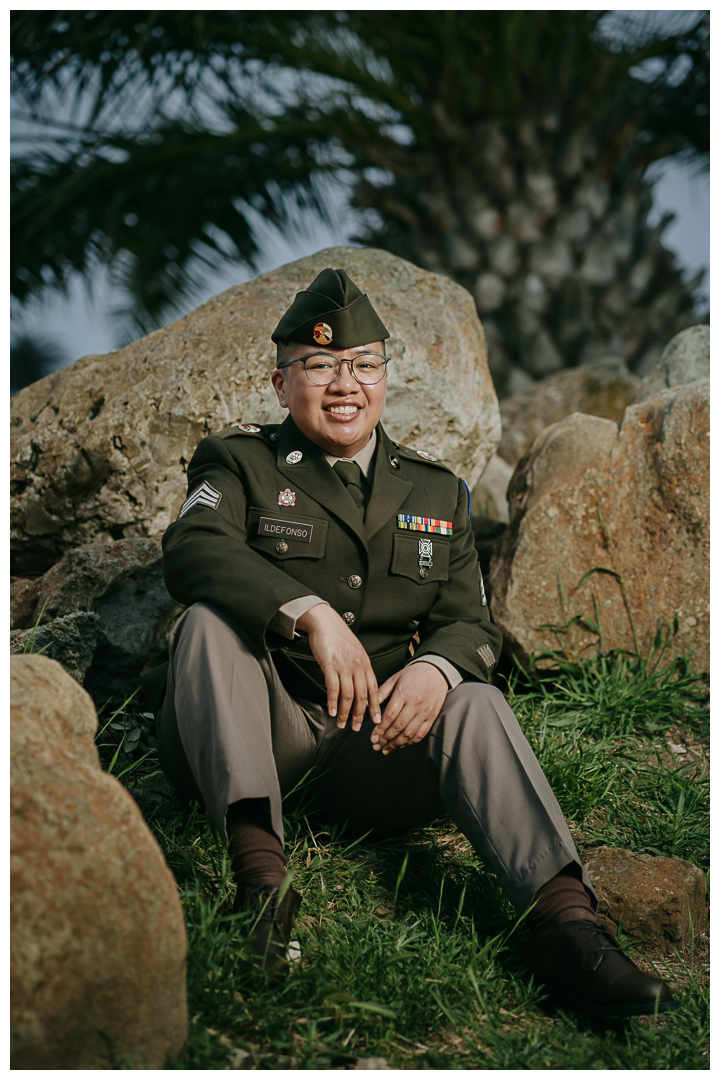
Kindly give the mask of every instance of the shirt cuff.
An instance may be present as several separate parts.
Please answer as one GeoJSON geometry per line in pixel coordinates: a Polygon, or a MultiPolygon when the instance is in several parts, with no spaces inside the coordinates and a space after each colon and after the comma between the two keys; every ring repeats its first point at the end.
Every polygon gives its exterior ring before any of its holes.
{"type": "Polygon", "coordinates": [[[445,658],[434,654],[426,654],[411,661],[407,666],[412,666],[413,663],[424,662],[430,663],[441,671],[448,683],[450,691],[454,689],[463,681],[463,676],[454,665],[445,658]]]}
{"type": "Polygon", "coordinates": [[[328,603],[316,595],[310,595],[297,598],[282,605],[271,621],[268,628],[272,631],[290,640],[294,639],[300,636],[295,627],[297,620],[315,605],[328,603]]]}

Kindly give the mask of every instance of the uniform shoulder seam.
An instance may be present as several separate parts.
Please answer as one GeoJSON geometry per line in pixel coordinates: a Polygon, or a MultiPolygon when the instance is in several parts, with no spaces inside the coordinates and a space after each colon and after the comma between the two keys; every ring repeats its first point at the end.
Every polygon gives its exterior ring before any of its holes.
{"type": "Polygon", "coordinates": [[[223,429],[214,433],[215,437],[226,439],[233,436],[243,436],[264,440],[272,440],[272,436],[276,431],[278,425],[263,425],[234,423],[223,429]]]}
{"type": "Polygon", "coordinates": [[[401,444],[394,444],[397,452],[407,459],[417,463],[437,467],[455,476],[454,471],[446,464],[438,458],[428,452],[421,450],[416,450],[401,444]]]}

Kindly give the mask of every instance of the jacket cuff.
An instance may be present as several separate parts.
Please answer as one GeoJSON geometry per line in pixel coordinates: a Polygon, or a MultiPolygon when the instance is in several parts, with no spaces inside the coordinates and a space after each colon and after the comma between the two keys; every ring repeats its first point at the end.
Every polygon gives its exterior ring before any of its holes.
{"type": "Polygon", "coordinates": [[[310,595],[297,598],[282,605],[268,625],[268,629],[292,641],[300,635],[295,628],[297,620],[315,605],[328,603],[315,595],[310,595]]]}
{"type": "Polygon", "coordinates": [[[447,680],[450,690],[455,689],[463,680],[463,676],[456,667],[445,658],[436,654],[428,653],[409,662],[408,667],[415,663],[426,662],[431,664],[440,670],[447,680]]]}

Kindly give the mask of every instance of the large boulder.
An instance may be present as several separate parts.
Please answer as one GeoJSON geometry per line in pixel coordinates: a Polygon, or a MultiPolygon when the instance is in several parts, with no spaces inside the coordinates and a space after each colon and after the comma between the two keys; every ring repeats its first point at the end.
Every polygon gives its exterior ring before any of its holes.
{"type": "Polygon", "coordinates": [[[32,618],[36,603],[41,581],[41,576],[24,578],[10,576],[10,631],[24,628],[33,625],[32,618]]]}
{"type": "Polygon", "coordinates": [[[625,409],[631,402],[638,383],[637,377],[630,373],[623,360],[612,355],[551,375],[527,389],[501,401],[502,436],[497,453],[506,462],[514,468],[538,436],[546,427],[559,421],[574,412],[581,412],[617,421],[621,420],[625,409]]]}
{"type": "Polygon", "coordinates": [[[710,326],[701,324],[685,329],[673,337],[664,349],[657,365],[642,378],[636,389],[632,400],[633,404],[644,401],[666,389],[710,378],[710,326]]]}
{"type": "Polygon", "coordinates": [[[583,863],[598,896],[598,916],[616,933],[620,922],[625,935],[648,948],[657,948],[668,952],[685,949],[707,929],[708,921],[706,877],[702,870],[683,859],[637,854],[623,849],[604,846],[591,851],[583,863]]]}
{"type": "Polygon", "coordinates": [[[471,495],[471,513],[484,515],[504,523],[509,522],[509,507],[507,499],[507,492],[514,469],[498,454],[494,454],[485,468],[471,495]]]}
{"type": "Polygon", "coordinates": [[[15,630],[10,633],[10,655],[29,653],[44,655],[60,663],[67,672],[82,685],[93,661],[98,639],[99,615],[93,612],[76,611],[53,620],[48,623],[24,630],[15,630]]]}
{"type": "MultiPolygon", "coordinates": [[[[164,645],[171,622],[181,608],[168,594],[163,580],[161,544],[157,539],[131,537],[121,540],[99,542],[77,548],[69,552],[39,579],[32,579],[35,606],[28,612],[27,594],[21,593],[11,605],[11,623],[17,626],[24,617],[24,626],[32,628],[40,621],[35,637],[35,652],[49,640],[48,634],[57,639],[70,619],[80,617],[75,613],[91,613],[97,624],[92,642],[87,638],[87,646],[91,650],[80,681],[91,687],[98,686],[104,692],[123,693],[134,689],[141,668],[152,653],[164,645]]],[[[12,651],[21,651],[31,631],[27,629],[11,634],[12,651]]],[[[47,652],[77,677],[54,641],[47,652]]]]}
{"type": "Polygon", "coordinates": [[[72,548],[109,539],[159,536],[176,516],[186,495],[185,469],[200,438],[238,421],[275,422],[284,419],[269,380],[276,352],[269,335],[294,296],[325,266],[343,266],[371,297],[392,335],[387,344],[391,356],[384,421],[392,438],[439,455],[473,487],[501,437],[498,406],[487,364],[485,340],[472,297],[460,285],[379,250],[335,246],[231,288],[169,326],[107,356],[88,356],[24,389],[12,398],[11,544],[13,573],[24,575],[46,570],[72,548]]]}
{"type": "Polygon", "coordinates": [[[12,656],[11,662],[11,1069],[161,1068],[182,1049],[187,1029],[185,982],[186,941],[183,917],[174,879],[135,802],[117,780],[101,771],[94,739],[98,720],[90,697],[55,662],[43,656],[12,656]]]}
{"type": "MultiPolygon", "coordinates": [[[[579,584],[588,571],[601,567],[623,574],[640,649],[646,653],[661,622],[679,616],[679,633],[668,648],[664,662],[689,652],[694,671],[707,671],[709,663],[709,385],[706,380],[670,390],[626,410],[622,423],[576,413],[545,430],[517,468],[509,488],[510,520],[494,554],[489,580],[492,612],[505,637],[506,647],[526,664],[533,650],[557,647],[558,639],[544,624],[563,625],[572,615],[594,616],[593,592],[598,598],[604,648],[634,649],[634,641],[619,582],[609,573],[595,573],[583,585],[579,584]],[[613,553],[600,513],[608,527],[617,555],[613,553]]],[[[597,649],[598,639],[590,629],[579,624],[564,640],[589,654],[597,649]]]]}

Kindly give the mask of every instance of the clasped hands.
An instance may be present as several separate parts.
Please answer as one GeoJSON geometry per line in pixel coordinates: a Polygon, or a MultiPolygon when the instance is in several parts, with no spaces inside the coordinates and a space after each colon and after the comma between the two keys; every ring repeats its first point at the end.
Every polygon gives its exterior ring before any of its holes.
{"type": "Polygon", "coordinates": [[[353,731],[360,730],[364,713],[368,709],[376,727],[371,737],[374,748],[386,755],[392,751],[421,741],[429,731],[441,709],[448,691],[448,684],[443,674],[432,664],[419,662],[405,668],[387,680],[379,688],[367,653],[357,638],[333,608],[326,604],[318,604],[305,613],[297,622],[297,629],[307,632],[310,648],[324,675],[328,692],[327,705],[330,716],[335,717],[338,728],[344,728],[349,718],[353,731]],[[383,714],[379,706],[387,701],[383,714]]]}

